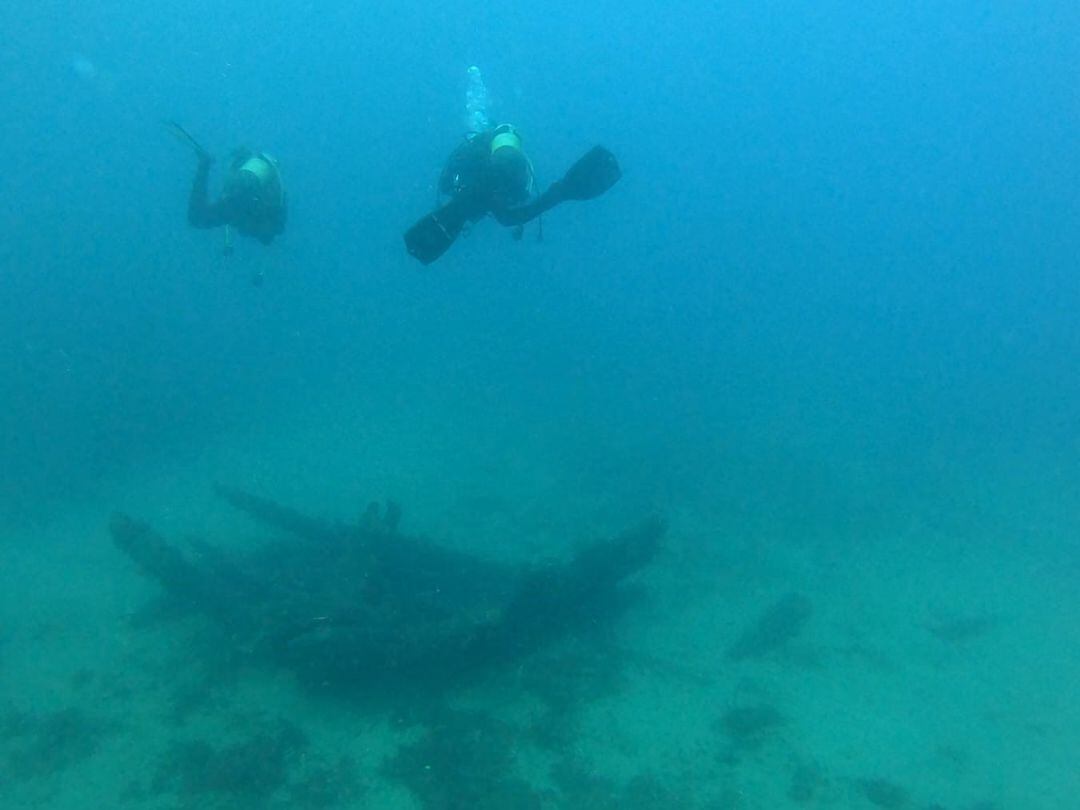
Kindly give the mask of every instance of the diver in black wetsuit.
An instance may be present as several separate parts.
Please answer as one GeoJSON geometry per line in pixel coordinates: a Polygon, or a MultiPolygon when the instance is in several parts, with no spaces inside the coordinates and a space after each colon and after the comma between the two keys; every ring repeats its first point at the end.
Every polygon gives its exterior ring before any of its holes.
{"type": "Polygon", "coordinates": [[[192,227],[204,229],[226,226],[226,252],[231,251],[230,227],[267,245],[283,232],[287,217],[286,193],[277,161],[268,154],[242,148],[235,150],[227,170],[222,196],[217,201],[210,201],[208,186],[213,157],[178,124],[169,123],[172,132],[191,147],[196,155],[198,163],[189,198],[188,221],[192,227]]]}
{"type": "Polygon", "coordinates": [[[538,196],[532,198],[534,182],[532,166],[521,146],[521,138],[511,125],[504,124],[494,129],[474,134],[451,154],[440,177],[439,192],[451,198],[449,202],[420,220],[405,233],[407,250],[425,265],[434,261],[446,251],[468,222],[475,222],[490,214],[503,226],[521,226],[566,200],[587,200],[601,195],[619,180],[622,172],[613,154],[601,146],[594,147],[574,164],[563,177],[538,196]]]}
{"type": "Polygon", "coordinates": [[[222,197],[212,203],[208,198],[208,179],[212,159],[201,155],[189,198],[188,221],[195,228],[233,227],[241,234],[251,236],[268,245],[283,232],[287,217],[286,196],[277,162],[267,154],[238,148],[229,166],[222,197]]]}

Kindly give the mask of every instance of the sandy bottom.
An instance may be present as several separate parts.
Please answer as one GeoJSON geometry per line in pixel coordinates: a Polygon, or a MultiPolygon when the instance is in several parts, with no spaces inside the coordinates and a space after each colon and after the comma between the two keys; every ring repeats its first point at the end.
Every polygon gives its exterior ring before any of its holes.
{"type": "Polygon", "coordinates": [[[840,513],[814,516],[813,533],[752,505],[733,517],[729,475],[666,475],[644,450],[614,454],[544,437],[462,431],[450,416],[420,425],[341,409],[282,424],[103,485],[91,503],[68,503],[35,525],[5,530],[0,544],[0,803],[9,808],[486,808],[690,808],[716,810],[807,808],[911,808],[919,810],[1074,810],[1080,788],[1080,553],[1057,537],[1018,536],[975,513],[895,509],[863,533],[840,513]],[[229,538],[254,534],[252,525],[212,497],[213,481],[228,481],[323,515],[349,520],[368,499],[393,496],[405,506],[405,527],[487,555],[530,560],[564,550],[577,540],[615,532],[659,508],[671,525],[664,555],[641,579],[645,595],[612,633],[569,640],[481,683],[439,697],[348,699],[303,688],[289,673],[236,664],[213,626],[197,616],[161,616],[148,610],[157,593],[111,545],[105,527],[114,507],[148,519],[169,537],[229,538]],[[810,613],[783,643],[744,657],[730,650],[775,606],[796,593],[810,613]]]}

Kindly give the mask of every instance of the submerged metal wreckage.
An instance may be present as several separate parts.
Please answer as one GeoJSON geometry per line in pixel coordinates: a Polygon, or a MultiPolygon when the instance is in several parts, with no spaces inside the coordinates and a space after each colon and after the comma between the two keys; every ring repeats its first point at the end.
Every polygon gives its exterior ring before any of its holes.
{"type": "Polygon", "coordinates": [[[499,563],[442,547],[427,540],[398,533],[400,510],[394,505],[371,505],[358,525],[323,522],[264,498],[234,489],[217,489],[226,501],[276,534],[247,553],[232,553],[201,543],[185,554],[146,524],[117,513],[109,526],[115,543],[145,575],[157,581],[172,599],[205,614],[224,628],[237,651],[294,671],[304,680],[321,686],[417,683],[443,684],[528,655],[561,637],[619,613],[628,603],[624,581],[656,556],[665,530],[661,520],[653,518],[614,538],[586,546],[568,561],[536,568],[499,563]]]}

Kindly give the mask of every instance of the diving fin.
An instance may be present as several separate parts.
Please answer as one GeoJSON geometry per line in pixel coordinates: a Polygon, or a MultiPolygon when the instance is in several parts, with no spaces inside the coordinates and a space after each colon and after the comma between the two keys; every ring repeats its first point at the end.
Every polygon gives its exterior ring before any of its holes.
{"type": "Polygon", "coordinates": [[[453,243],[464,227],[469,218],[470,206],[458,198],[451,201],[437,210],[424,216],[405,233],[404,238],[408,252],[425,265],[430,264],[440,257],[453,243]]]}
{"type": "Polygon", "coordinates": [[[595,146],[569,168],[560,182],[563,200],[589,200],[601,195],[611,188],[621,177],[621,170],[615,156],[603,146],[595,146]]]}
{"type": "Polygon", "coordinates": [[[164,124],[171,134],[194,151],[198,159],[201,161],[212,159],[210,153],[195,140],[181,125],[174,121],[165,121],[164,124]]]}

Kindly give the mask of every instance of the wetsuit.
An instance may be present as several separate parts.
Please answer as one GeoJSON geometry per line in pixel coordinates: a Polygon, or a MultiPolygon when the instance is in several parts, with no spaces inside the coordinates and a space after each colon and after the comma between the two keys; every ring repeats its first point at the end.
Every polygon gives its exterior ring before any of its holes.
{"type": "MultiPolygon", "coordinates": [[[[495,138],[505,138],[513,132],[502,126],[497,129],[472,136],[451,154],[440,177],[439,190],[451,200],[423,217],[404,233],[407,251],[425,265],[435,261],[449,248],[468,222],[475,222],[490,213],[501,225],[517,228],[516,235],[520,236],[521,226],[566,200],[590,200],[607,191],[622,175],[614,155],[601,146],[594,147],[570,167],[562,178],[537,197],[531,198],[533,179],[531,164],[518,145],[501,146],[495,138]]],[[[510,140],[520,142],[515,134],[510,140]]]]}
{"type": "MultiPolygon", "coordinates": [[[[266,160],[271,170],[267,179],[262,180],[254,173],[242,168],[246,160],[234,161],[225,190],[220,200],[209,202],[208,186],[211,160],[200,159],[189,198],[188,221],[194,228],[211,228],[228,225],[245,235],[254,237],[266,245],[284,230],[287,216],[286,198],[276,168],[266,160]]],[[[260,156],[252,156],[264,161],[260,156]]]]}

